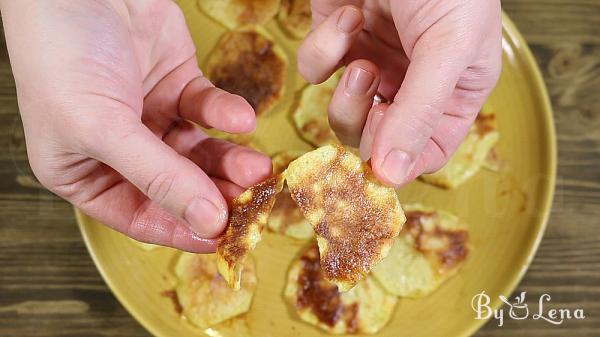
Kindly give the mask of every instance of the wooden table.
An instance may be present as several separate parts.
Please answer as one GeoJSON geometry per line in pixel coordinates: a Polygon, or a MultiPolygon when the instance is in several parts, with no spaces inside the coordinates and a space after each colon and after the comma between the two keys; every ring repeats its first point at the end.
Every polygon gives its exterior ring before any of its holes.
{"type": "MultiPolygon", "coordinates": [[[[501,329],[492,320],[476,336],[600,336],[600,0],[504,0],[504,9],[512,18],[531,46],[542,70],[553,104],[559,144],[559,166],[555,200],[548,228],[537,255],[517,291],[528,291],[528,305],[536,311],[537,300],[542,293],[551,293],[553,307],[560,308],[584,308],[587,318],[582,321],[569,321],[558,327],[539,320],[514,321],[507,320],[501,329]]],[[[69,204],[41,188],[35,181],[28,165],[22,128],[18,111],[15,89],[5,45],[0,50],[0,178],[0,336],[145,336],[149,335],[120,305],[101,278],[86,250],[69,204]]]]}

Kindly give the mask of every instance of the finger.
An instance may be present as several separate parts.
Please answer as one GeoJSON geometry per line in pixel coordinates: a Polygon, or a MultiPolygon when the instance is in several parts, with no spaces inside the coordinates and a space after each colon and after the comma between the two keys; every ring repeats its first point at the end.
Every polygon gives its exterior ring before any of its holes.
{"type": "Polygon", "coordinates": [[[182,93],[179,105],[179,110],[180,116],[208,128],[215,128],[230,133],[245,133],[252,132],[256,127],[256,122],[255,113],[250,104],[240,96],[229,93],[221,89],[214,87],[205,77],[197,77],[186,86],[182,93]]]}
{"type": "Polygon", "coordinates": [[[369,110],[372,106],[374,96],[376,95],[380,80],[379,70],[376,65],[366,60],[356,60],[348,65],[334,93],[331,101],[329,105],[329,123],[331,127],[340,141],[351,146],[356,147],[360,144],[361,135],[369,110]]]}
{"type": "Polygon", "coordinates": [[[163,140],[179,153],[188,158],[202,169],[207,175],[229,181],[242,187],[247,188],[270,177],[272,173],[272,163],[269,157],[252,149],[222,140],[209,137],[200,130],[187,122],[178,124],[163,140]]]}
{"type": "Polygon", "coordinates": [[[104,141],[87,144],[88,153],[94,158],[105,163],[117,171],[147,196],[177,217],[185,220],[198,235],[205,238],[211,238],[217,236],[224,228],[227,218],[227,204],[218,189],[206,174],[195,164],[175,151],[158,138],[148,129],[140,123],[133,120],[120,125],[105,127],[108,131],[104,141]]]}
{"type": "Polygon", "coordinates": [[[191,252],[200,253],[215,252],[217,240],[201,238],[191,230],[186,222],[174,216],[167,211],[151,201],[136,188],[115,171],[104,164],[100,164],[94,171],[70,187],[78,193],[67,194],[66,199],[81,209],[85,213],[112,228],[139,241],[149,243],[171,247],[191,252]]]}
{"type": "Polygon", "coordinates": [[[454,89],[460,74],[465,68],[463,60],[448,49],[432,50],[424,45],[417,43],[414,49],[413,56],[400,89],[378,128],[374,139],[372,153],[372,164],[375,175],[386,184],[398,187],[406,183],[408,175],[412,170],[416,161],[436,128],[454,89]]]}
{"type": "Polygon", "coordinates": [[[395,48],[385,43],[371,34],[363,31],[356,37],[352,47],[344,57],[344,61],[348,62],[361,59],[368,60],[377,65],[381,77],[378,92],[384,96],[391,99],[395,96],[403,80],[409,62],[407,57],[401,48],[395,48]]]}
{"type": "Polygon", "coordinates": [[[417,173],[420,174],[424,173],[431,173],[439,170],[444,166],[456,151],[466,136],[473,122],[472,116],[454,115],[450,115],[444,114],[441,119],[438,126],[434,131],[431,138],[427,143],[422,152],[421,156],[424,162],[423,171],[417,173]]]}
{"type": "Polygon", "coordinates": [[[197,65],[196,56],[194,55],[159,80],[155,79],[151,82],[155,84],[144,98],[143,105],[142,122],[159,137],[162,137],[174,121],[178,119],[178,112],[181,93],[190,81],[203,75],[197,65]]]}
{"type": "Polygon", "coordinates": [[[350,48],[354,39],[362,29],[364,22],[364,18],[361,10],[353,6],[345,6],[337,9],[313,31],[309,34],[298,49],[298,69],[302,76],[308,81],[313,84],[320,83],[329,78],[334,71],[338,68],[344,56],[350,48]]]}
{"type": "Polygon", "coordinates": [[[195,233],[187,223],[177,218],[154,202],[148,200],[139,207],[133,220],[125,232],[125,234],[138,241],[171,247],[186,251],[197,253],[211,253],[215,251],[218,241],[217,239],[209,239],[203,238],[195,233]]]}
{"type": "Polygon", "coordinates": [[[245,189],[229,181],[228,181],[213,177],[212,179],[215,184],[219,189],[227,201],[230,206],[232,200],[237,197],[245,191],[245,189]]]}
{"type": "Polygon", "coordinates": [[[374,106],[370,109],[368,117],[362,132],[360,143],[360,156],[363,161],[368,161],[371,156],[371,152],[373,141],[374,136],[379,125],[385,113],[389,107],[389,104],[385,103],[381,103],[374,106]]]}

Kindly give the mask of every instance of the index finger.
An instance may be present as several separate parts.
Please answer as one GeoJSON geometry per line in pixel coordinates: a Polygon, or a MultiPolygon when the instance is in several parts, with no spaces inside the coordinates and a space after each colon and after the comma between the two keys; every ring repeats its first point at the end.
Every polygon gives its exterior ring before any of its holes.
{"type": "Polygon", "coordinates": [[[345,6],[339,8],[332,13],[317,27],[308,35],[299,48],[298,53],[298,69],[302,76],[309,82],[314,84],[323,82],[332,75],[340,65],[343,58],[350,49],[355,37],[361,32],[364,22],[364,17],[362,11],[354,6],[345,6]]]}

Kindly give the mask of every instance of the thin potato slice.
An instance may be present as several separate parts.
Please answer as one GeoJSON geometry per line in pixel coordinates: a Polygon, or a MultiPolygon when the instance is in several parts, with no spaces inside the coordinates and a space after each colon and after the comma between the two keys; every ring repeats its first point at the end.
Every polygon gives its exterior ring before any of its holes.
{"type": "Polygon", "coordinates": [[[262,25],[274,17],[278,12],[280,5],[280,0],[198,0],[198,7],[206,13],[210,17],[229,29],[233,30],[241,27],[258,25],[262,25]]]}
{"type": "MultiPolygon", "coordinates": [[[[277,199],[268,220],[268,226],[271,231],[297,239],[308,239],[314,237],[314,232],[311,225],[304,217],[301,211],[292,199],[288,188],[284,187],[277,199]]],[[[288,167],[289,163],[305,153],[297,151],[282,151],[273,156],[273,168],[275,174],[280,174],[288,167]]]]}
{"type": "Polygon", "coordinates": [[[284,52],[270,39],[264,33],[254,30],[230,32],[224,35],[209,57],[205,66],[206,74],[214,85],[224,90],[241,96],[246,99],[255,110],[257,115],[261,115],[270,109],[283,95],[285,84],[285,78],[288,61],[284,52]]]}
{"type": "Polygon", "coordinates": [[[202,328],[208,327],[223,322],[248,311],[250,307],[257,282],[253,259],[247,259],[244,263],[243,280],[239,291],[232,290],[218,273],[215,254],[200,254],[182,253],[176,263],[175,271],[178,281],[176,288],[177,298],[182,308],[184,316],[192,323],[202,328]]]}
{"type": "Polygon", "coordinates": [[[403,229],[393,245],[389,254],[382,262],[373,269],[373,275],[389,293],[404,297],[422,297],[432,292],[446,280],[456,273],[468,256],[471,249],[469,243],[469,234],[466,226],[459,221],[457,217],[449,213],[416,204],[417,205],[405,205],[404,208],[407,219],[403,229]]]}
{"type": "Polygon", "coordinates": [[[385,292],[371,276],[367,277],[349,291],[342,293],[338,291],[336,285],[326,280],[323,276],[319,263],[319,253],[316,245],[311,245],[299,259],[293,263],[288,274],[288,279],[285,291],[285,296],[302,320],[331,333],[338,334],[366,333],[373,334],[381,330],[390,319],[398,298],[385,292]]]}
{"type": "Polygon", "coordinates": [[[482,166],[490,166],[486,162],[489,153],[497,142],[499,138],[499,134],[497,130],[495,112],[483,111],[479,114],[474,124],[463,142],[445,166],[435,173],[422,175],[421,179],[426,182],[440,187],[452,189],[458,187],[478,172],[482,166]]]}
{"type": "Polygon", "coordinates": [[[318,147],[329,144],[339,143],[335,134],[330,127],[328,120],[328,106],[339,80],[339,76],[335,74],[324,83],[317,85],[308,85],[302,92],[300,101],[293,114],[293,118],[296,128],[303,139],[313,145],[318,147]]]}
{"type": "Polygon", "coordinates": [[[284,179],[282,175],[277,175],[250,188],[233,200],[230,209],[229,221],[226,229],[219,241],[217,249],[217,264],[219,272],[231,287],[236,290],[240,289],[240,280],[245,260],[261,239],[261,234],[275,201],[275,197],[282,190],[284,179]]]}
{"type": "Polygon", "coordinates": [[[277,18],[282,27],[293,37],[297,39],[302,39],[307,35],[310,30],[312,21],[311,8],[310,0],[282,0],[280,10],[277,18]]]}
{"type": "Polygon", "coordinates": [[[373,175],[369,166],[358,157],[337,145],[329,145],[303,155],[291,163],[285,173],[291,195],[315,230],[320,251],[321,263],[325,278],[335,283],[341,291],[348,291],[369,272],[380,260],[386,256],[395,238],[401,230],[405,218],[394,189],[381,185],[373,175]]]}

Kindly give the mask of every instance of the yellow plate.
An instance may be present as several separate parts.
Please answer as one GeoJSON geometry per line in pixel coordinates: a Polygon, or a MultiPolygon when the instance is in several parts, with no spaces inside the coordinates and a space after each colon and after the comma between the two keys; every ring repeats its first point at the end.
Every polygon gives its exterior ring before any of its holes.
{"type": "MultiPolygon", "coordinates": [[[[391,322],[380,332],[379,336],[468,336],[485,322],[476,319],[471,307],[471,298],[482,291],[492,296],[492,306],[499,306],[498,294],[509,295],[522,277],[534,254],[543,233],[550,208],[555,180],[556,160],[555,136],[550,104],[537,66],[525,42],[509,19],[504,15],[504,69],[498,86],[487,102],[497,111],[500,134],[498,152],[507,164],[507,171],[500,174],[484,170],[455,191],[445,191],[417,181],[399,192],[402,203],[417,202],[452,211],[470,224],[475,250],[461,271],[429,297],[417,300],[401,299],[391,322]]],[[[134,242],[76,211],[77,219],[91,255],[108,285],[128,311],[146,328],[156,336],[222,336],[217,329],[203,332],[177,316],[170,301],[160,293],[173,287],[172,264],[176,250],[163,248],[147,251],[136,246],[134,242]]],[[[287,267],[304,244],[267,232],[255,252],[259,283],[252,306],[245,319],[253,336],[324,336],[321,331],[298,320],[282,298],[287,267]]],[[[311,149],[297,137],[288,114],[299,90],[305,83],[297,76],[294,52],[298,42],[289,42],[277,22],[272,21],[265,27],[288,53],[290,64],[284,98],[270,113],[260,119],[257,134],[268,155],[283,149],[311,149]]],[[[198,58],[201,65],[225,29],[199,12],[194,2],[180,0],[192,34],[198,45],[198,58]]]]}

